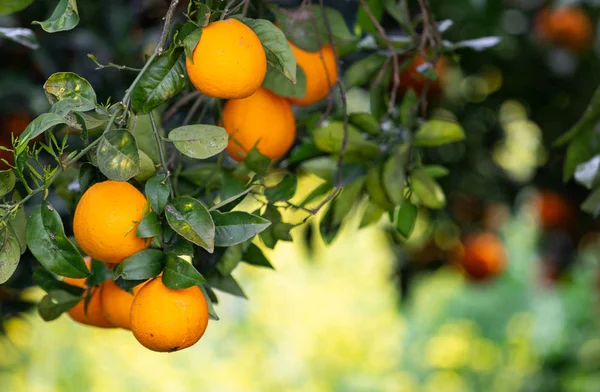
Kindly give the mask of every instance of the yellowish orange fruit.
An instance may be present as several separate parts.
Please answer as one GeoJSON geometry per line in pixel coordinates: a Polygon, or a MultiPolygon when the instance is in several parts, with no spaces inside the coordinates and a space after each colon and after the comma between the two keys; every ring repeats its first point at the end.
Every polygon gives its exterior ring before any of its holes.
{"type": "Polygon", "coordinates": [[[101,298],[102,310],[105,317],[109,322],[118,327],[125,329],[130,329],[130,313],[135,294],[142,288],[143,283],[137,286],[132,290],[133,294],[126,291],[121,288],[112,280],[107,280],[103,285],[101,293],[101,298]]]}
{"type": "Polygon", "coordinates": [[[201,290],[196,286],[180,290],[175,290],[165,287],[160,276],[145,284],[134,298],[131,310],[131,329],[135,337],[142,345],[151,350],[161,352],[172,352],[186,348],[196,343],[203,335],[207,327],[209,318],[207,302],[201,290]]]}
{"type": "Polygon", "coordinates": [[[109,263],[118,263],[135,253],[146,248],[150,245],[150,241],[136,237],[137,224],[142,220],[147,201],[143,194],[128,182],[108,181],[95,184],[84,193],[76,208],[73,225],[74,234],[77,242],[86,254],[97,260],[109,263]]]}
{"type": "Polygon", "coordinates": [[[198,90],[206,95],[217,98],[227,99],[248,97],[258,89],[262,83],[266,73],[266,56],[261,42],[252,29],[236,19],[227,19],[214,22],[202,28],[202,35],[192,55],[192,61],[186,58],[186,66],[188,75],[191,81],[198,90]]]}
{"type": "Polygon", "coordinates": [[[325,98],[336,82],[338,77],[336,60],[332,46],[328,45],[324,46],[320,51],[314,52],[308,52],[296,46],[292,43],[288,42],[295,56],[297,64],[304,72],[306,76],[306,95],[302,98],[291,98],[290,101],[294,104],[304,106],[313,104],[325,98]]]}
{"type": "Polygon", "coordinates": [[[465,239],[460,257],[460,264],[466,273],[473,279],[478,280],[482,280],[495,277],[501,274],[506,267],[507,255],[504,244],[497,236],[490,232],[481,232],[472,234],[465,239]]]}
{"type": "Polygon", "coordinates": [[[295,139],[295,121],[292,109],[288,101],[284,98],[278,96],[266,89],[261,88],[249,97],[243,99],[229,100],[224,106],[222,113],[223,125],[229,135],[229,142],[226,150],[236,161],[244,160],[248,152],[256,145],[260,152],[271,159],[279,159],[289,151],[295,139]]]}
{"type": "Polygon", "coordinates": [[[586,11],[574,5],[568,5],[554,8],[544,8],[537,13],[534,23],[534,29],[536,34],[542,41],[552,43],[577,52],[588,49],[592,45],[594,37],[594,27],[590,18],[586,11]]]}

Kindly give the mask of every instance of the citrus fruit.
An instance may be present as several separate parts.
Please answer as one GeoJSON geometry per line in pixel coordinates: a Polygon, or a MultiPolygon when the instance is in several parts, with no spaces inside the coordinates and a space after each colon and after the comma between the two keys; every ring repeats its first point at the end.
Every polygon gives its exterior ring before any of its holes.
{"type": "MultiPolygon", "coordinates": [[[[91,289],[91,297],[88,303],[87,313],[85,307],[85,298],[87,294],[85,292],[80,301],[72,308],[67,313],[72,319],[83,324],[104,328],[113,328],[114,326],[103,315],[101,303],[101,297],[104,284],[103,282],[102,284],[91,289]]],[[[77,279],[75,278],[64,278],[63,281],[68,284],[85,289],[87,288],[86,283],[86,278],[77,279]]],[[[91,267],[91,260],[88,255],[84,259],[89,270],[91,267]]]]}
{"type": "Polygon", "coordinates": [[[74,234],[77,242],[86,254],[97,260],[109,263],[119,263],[126,258],[135,253],[146,248],[150,245],[150,241],[135,236],[138,223],[142,220],[147,201],[143,194],[128,182],[109,181],[94,184],[83,195],[76,208],[73,225],[74,234]]]}
{"type": "Polygon", "coordinates": [[[244,99],[229,100],[224,106],[222,113],[223,125],[229,135],[229,142],[226,150],[236,161],[244,160],[248,152],[256,145],[260,152],[271,159],[279,159],[287,153],[293,144],[295,137],[295,121],[293,112],[288,101],[263,88],[259,88],[255,93],[244,99]]]}
{"type": "Polygon", "coordinates": [[[151,350],[161,352],[171,352],[186,348],[196,343],[203,335],[207,327],[209,317],[207,302],[201,290],[196,286],[180,290],[174,290],[167,287],[162,283],[160,275],[144,285],[134,298],[131,310],[131,329],[135,337],[142,345],[151,350]]]}
{"type": "Polygon", "coordinates": [[[505,270],[507,256],[504,245],[500,239],[495,235],[489,232],[480,232],[469,235],[463,243],[462,250],[462,254],[460,258],[460,264],[465,272],[472,278],[476,280],[481,280],[497,276],[505,270]]]}
{"type": "Polygon", "coordinates": [[[105,317],[109,322],[118,327],[126,329],[130,329],[130,311],[134,299],[134,295],[142,288],[143,283],[133,288],[133,294],[128,292],[121,288],[112,280],[107,280],[103,285],[101,293],[101,298],[102,310],[105,317]]]}
{"type": "MultiPolygon", "coordinates": [[[[428,79],[424,74],[418,71],[428,62],[422,56],[416,55],[407,68],[400,73],[400,88],[405,91],[411,88],[415,91],[417,95],[421,95],[422,92],[428,79]]],[[[440,91],[446,76],[448,62],[445,56],[440,56],[437,61],[435,67],[435,72],[438,76],[436,80],[429,80],[428,89],[428,93],[433,94],[440,91]]]]}
{"type": "Polygon", "coordinates": [[[266,56],[261,42],[252,29],[236,19],[227,19],[214,22],[202,28],[201,38],[192,54],[192,61],[186,58],[186,66],[188,75],[191,81],[200,92],[211,97],[227,99],[248,97],[261,85],[266,73],[266,56]]]}
{"type": "Polygon", "coordinates": [[[542,228],[546,229],[559,228],[564,228],[568,226],[572,219],[574,214],[574,208],[564,197],[554,192],[548,191],[542,191],[533,197],[534,208],[536,209],[538,221],[542,228]]]}
{"type": "Polygon", "coordinates": [[[317,52],[308,52],[296,46],[292,43],[288,41],[296,59],[297,64],[304,72],[306,76],[306,92],[304,98],[290,98],[291,102],[296,105],[305,106],[313,104],[325,98],[336,82],[338,77],[336,61],[332,46],[327,45],[317,52]]]}
{"type": "Polygon", "coordinates": [[[534,31],[541,41],[555,44],[574,51],[581,51],[589,48],[593,42],[594,32],[594,28],[590,19],[584,10],[575,6],[562,6],[551,9],[545,8],[539,11],[534,21],[534,31]]]}

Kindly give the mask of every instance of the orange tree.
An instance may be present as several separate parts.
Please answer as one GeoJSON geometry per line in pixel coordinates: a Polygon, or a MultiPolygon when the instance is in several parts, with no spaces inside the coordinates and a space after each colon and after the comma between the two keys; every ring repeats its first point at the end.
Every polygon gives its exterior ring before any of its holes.
{"type": "MultiPolygon", "coordinates": [[[[102,55],[88,54],[99,70],[116,69],[115,80],[131,82],[116,96],[99,103],[95,88],[106,92],[110,79],[96,85],[68,69],[51,74],[41,87],[49,105],[22,132],[3,137],[2,160],[7,169],[0,172],[0,285],[7,297],[30,280],[48,293],[37,306],[41,317],[51,321],[65,312],[89,325],[131,327],[137,339],[151,350],[172,351],[190,346],[202,336],[209,316],[218,319],[212,305],[218,300],[215,290],[246,296],[231,273],[240,262],[271,268],[256,239],[270,249],[280,241],[292,241],[290,231],[319,214],[318,231],[327,244],[334,240],[343,222],[360,210],[361,228],[383,220],[393,233],[392,240],[399,248],[412,233],[420,210],[443,215],[448,203],[441,180],[450,173],[427,151],[464,140],[466,134],[453,112],[436,108],[449,69],[466,50],[482,51],[498,44],[498,37],[470,37],[465,41],[445,39],[451,21],[437,22],[428,2],[359,0],[350,14],[324,5],[322,0],[287,9],[265,1],[172,0],[162,12],[160,28],[151,49],[141,48],[142,64],[103,64],[102,55]],[[320,178],[320,183],[297,198],[298,178],[308,172],[320,178]],[[182,315],[175,303],[184,301],[194,314],[182,315]],[[284,211],[295,211],[293,221],[284,220],[284,211]],[[347,20],[355,18],[356,28],[350,31],[347,20]],[[160,308],[158,317],[149,304],[160,308]],[[84,259],[93,258],[88,268],[84,259]]],[[[45,21],[33,22],[37,31],[22,27],[0,28],[0,37],[37,50],[46,35],[75,29],[89,17],[75,0],[61,0],[45,21]]],[[[31,5],[29,0],[14,0],[0,4],[0,15],[20,11],[31,5]]],[[[482,248],[472,260],[478,260],[491,251],[482,248]]],[[[29,305],[12,296],[19,309],[29,305]]],[[[503,262],[491,267],[496,275],[503,262]]]]}

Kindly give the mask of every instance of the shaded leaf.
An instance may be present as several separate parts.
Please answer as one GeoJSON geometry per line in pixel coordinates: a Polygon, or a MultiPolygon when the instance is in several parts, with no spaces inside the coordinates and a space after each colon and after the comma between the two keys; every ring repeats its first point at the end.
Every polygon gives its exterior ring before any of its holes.
{"type": "Polygon", "coordinates": [[[418,211],[417,207],[408,200],[404,200],[401,204],[399,208],[397,208],[394,219],[395,225],[396,230],[405,238],[409,238],[415,226],[418,211]]]}
{"type": "Polygon", "coordinates": [[[593,148],[592,131],[588,130],[581,133],[573,138],[566,151],[566,155],[563,168],[563,181],[568,181],[574,174],[576,169],[579,164],[593,158],[593,148]]]}
{"type": "Polygon", "coordinates": [[[215,246],[226,247],[242,243],[253,237],[263,231],[270,226],[271,222],[259,216],[241,211],[235,211],[223,213],[216,211],[211,211],[211,215],[215,226],[215,246]]]}
{"type": "Polygon", "coordinates": [[[381,131],[379,122],[369,113],[352,113],[349,117],[349,121],[358,128],[362,131],[374,135],[378,135],[381,131]]]}
{"type": "Polygon", "coordinates": [[[375,204],[370,202],[368,202],[360,222],[359,227],[360,228],[366,227],[379,221],[384,212],[385,211],[375,204]]]}
{"type": "MultiPolygon", "coordinates": [[[[5,38],[18,43],[24,46],[34,50],[39,48],[39,43],[36,36],[32,30],[25,28],[21,28],[17,27],[13,28],[0,27],[0,38],[5,38]]],[[[2,14],[1,9],[0,10],[0,14],[2,14]]]]}
{"type": "Polygon", "coordinates": [[[254,146],[248,153],[244,162],[247,167],[251,170],[255,172],[260,175],[265,175],[270,165],[271,161],[268,157],[265,156],[256,149],[254,146]]]}
{"type": "Polygon", "coordinates": [[[276,185],[265,189],[264,194],[270,202],[284,201],[291,199],[295,195],[297,187],[297,180],[296,176],[288,174],[276,185]]]}
{"type": "Polygon", "coordinates": [[[38,306],[38,312],[42,319],[46,321],[51,321],[59,317],[62,313],[66,312],[75,306],[80,301],[80,297],[63,290],[52,290],[42,298],[38,306]]]}
{"type": "Polygon", "coordinates": [[[389,200],[394,204],[400,204],[404,199],[405,171],[405,166],[409,149],[407,145],[397,145],[393,154],[384,164],[382,170],[382,185],[389,200]]]}
{"type": "Polygon", "coordinates": [[[372,54],[353,63],[346,71],[344,77],[345,86],[349,89],[353,87],[365,85],[369,82],[374,80],[376,74],[380,72],[386,60],[386,57],[378,54],[372,54]]]}
{"type": "Polygon", "coordinates": [[[199,286],[205,283],[206,279],[196,270],[192,264],[174,255],[170,254],[166,256],[166,263],[162,279],[163,284],[169,288],[177,290],[191,287],[195,285],[199,286]]]}
{"type": "Polygon", "coordinates": [[[596,88],[596,89],[585,111],[579,120],[571,129],[556,140],[553,145],[557,147],[565,144],[581,133],[587,130],[593,129],[594,125],[600,120],[600,86],[596,88]]]}
{"type": "Polygon", "coordinates": [[[211,289],[204,286],[205,285],[201,285],[198,287],[200,287],[207,302],[208,306],[209,315],[210,319],[219,321],[219,318],[214,308],[213,302],[216,303],[216,295],[212,291],[211,289]],[[213,293],[212,297],[209,293],[213,293]],[[215,298],[214,300],[212,299],[215,298]]]}
{"type": "Polygon", "coordinates": [[[85,290],[82,288],[70,285],[60,280],[56,279],[54,275],[43,267],[36,267],[33,272],[33,280],[35,284],[45,291],[48,292],[55,290],[61,290],[66,291],[75,296],[80,297],[84,294],[85,290]]]}
{"type": "Polygon", "coordinates": [[[238,245],[227,247],[220,258],[215,267],[220,274],[224,276],[230,275],[240,262],[242,258],[243,249],[242,248],[243,244],[238,244],[238,245]]]}
{"type": "Polygon", "coordinates": [[[145,249],[130,256],[117,265],[115,271],[115,275],[127,280],[144,280],[158,276],[163,269],[165,262],[165,255],[161,250],[155,249],[145,249]]]}
{"type": "Polygon", "coordinates": [[[112,180],[121,181],[127,181],[139,173],[140,169],[139,154],[134,136],[128,130],[112,130],[105,132],[99,145],[97,152],[98,167],[105,176],[112,180]]]}
{"type": "Polygon", "coordinates": [[[6,195],[13,190],[16,184],[16,177],[12,168],[7,170],[0,170],[0,199],[6,195]]]}
{"type": "Polygon", "coordinates": [[[169,140],[173,142],[176,148],[185,155],[197,159],[205,159],[215,155],[223,151],[228,143],[228,134],[224,128],[212,125],[200,124],[190,125],[180,127],[173,130],[169,133],[169,140]]]}
{"type": "Polygon", "coordinates": [[[252,265],[274,269],[274,268],[267,258],[264,255],[260,248],[256,245],[251,243],[242,256],[242,261],[252,265]]]}
{"type": "Polygon", "coordinates": [[[293,82],[282,73],[280,72],[274,67],[269,64],[267,67],[267,72],[261,86],[268,89],[277,95],[290,98],[303,98],[306,94],[306,76],[302,68],[298,67],[296,69],[296,83],[293,82]]]}
{"type": "Polygon", "coordinates": [[[152,211],[143,217],[137,228],[136,237],[141,238],[146,238],[157,237],[162,234],[162,230],[160,221],[156,212],[152,211]]]}
{"type": "Polygon", "coordinates": [[[211,287],[238,297],[247,298],[247,297],[238,283],[231,275],[225,276],[218,274],[213,274],[207,278],[207,284],[211,287]]]}
{"type": "Polygon", "coordinates": [[[146,197],[149,199],[151,207],[153,211],[160,215],[163,211],[168,200],[170,195],[171,186],[169,181],[166,178],[166,174],[159,174],[147,180],[145,185],[145,189],[146,197]]]}
{"type": "Polygon", "coordinates": [[[26,8],[33,3],[33,0],[3,0],[0,4],[0,15],[10,14],[16,12],[20,11],[26,8]]]}
{"type": "Polygon", "coordinates": [[[76,0],[59,0],[58,4],[49,18],[41,22],[37,21],[31,22],[34,24],[39,24],[45,31],[50,33],[70,30],[77,26],[79,19],[77,4],[76,0]]]}
{"type": "Polygon", "coordinates": [[[581,210],[594,216],[594,217],[598,217],[600,214],[600,188],[593,191],[584,201],[581,205],[581,210]]]}
{"type": "Polygon", "coordinates": [[[334,199],[330,204],[329,208],[325,214],[322,218],[319,224],[319,230],[322,238],[326,244],[331,244],[337,235],[341,226],[341,222],[335,222],[334,217],[334,209],[336,200],[334,199]]]}
{"type": "Polygon", "coordinates": [[[202,203],[190,197],[185,196],[176,198],[167,204],[165,208],[165,213],[167,221],[174,231],[190,241],[212,253],[214,249],[215,241],[215,225],[210,213],[202,203]]]}
{"type": "Polygon", "coordinates": [[[21,252],[21,247],[14,231],[9,226],[0,229],[0,284],[5,283],[14,273],[19,263],[21,252]]]}
{"type": "MultiPolygon", "coordinates": [[[[322,151],[335,154],[339,154],[341,150],[344,137],[344,124],[340,121],[335,121],[315,130],[313,134],[315,145],[322,151]]],[[[380,153],[379,146],[375,143],[364,139],[359,131],[353,125],[348,125],[348,138],[345,153],[357,153],[366,157],[374,157],[380,153]]]]}

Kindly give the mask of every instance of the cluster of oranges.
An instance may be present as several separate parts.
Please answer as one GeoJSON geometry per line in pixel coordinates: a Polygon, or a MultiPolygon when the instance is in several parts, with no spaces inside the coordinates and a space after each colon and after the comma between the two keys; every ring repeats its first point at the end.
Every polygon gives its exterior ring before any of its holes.
{"type": "Polygon", "coordinates": [[[230,136],[230,140],[226,150],[236,161],[244,160],[249,150],[255,147],[264,155],[272,159],[280,159],[291,147],[295,138],[295,120],[291,105],[311,105],[325,98],[338,78],[335,56],[331,45],[326,45],[317,52],[307,52],[288,42],[295,56],[297,64],[306,74],[306,92],[303,98],[296,99],[281,97],[266,89],[261,87],[266,73],[267,65],[266,56],[261,42],[252,29],[236,19],[227,19],[214,22],[203,28],[201,38],[194,51],[191,60],[187,59],[186,66],[188,75],[191,81],[199,91],[208,96],[228,100],[222,111],[222,124],[230,136]]]}
{"type": "MultiPolygon", "coordinates": [[[[207,302],[200,288],[196,286],[180,290],[173,290],[163,284],[162,277],[158,276],[135,287],[132,294],[123,290],[112,280],[108,280],[95,287],[86,287],[85,279],[64,278],[65,283],[91,290],[90,297],[86,306],[85,296],[68,313],[74,320],[89,325],[106,328],[118,327],[131,330],[136,339],[144,346],[154,351],[167,352],[179,350],[195,344],[202,336],[207,328],[209,316],[207,302]]],[[[86,261],[90,269],[91,258],[107,263],[111,268],[133,254],[147,248],[150,244],[149,240],[136,237],[137,224],[141,221],[148,202],[143,194],[127,182],[105,181],[91,186],[83,195],[76,209],[73,223],[75,240],[87,255],[86,261]]]]}

